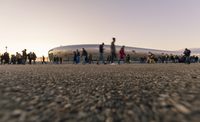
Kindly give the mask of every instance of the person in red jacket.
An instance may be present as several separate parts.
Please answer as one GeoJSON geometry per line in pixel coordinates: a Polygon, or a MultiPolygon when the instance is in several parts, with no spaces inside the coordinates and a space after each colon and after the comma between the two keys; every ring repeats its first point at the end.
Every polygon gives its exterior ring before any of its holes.
{"type": "Polygon", "coordinates": [[[119,52],[119,59],[118,63],[119,65],[122,60],[124,62],[126,55],[124,50],[125,46],[122,46],[119,52]]]}

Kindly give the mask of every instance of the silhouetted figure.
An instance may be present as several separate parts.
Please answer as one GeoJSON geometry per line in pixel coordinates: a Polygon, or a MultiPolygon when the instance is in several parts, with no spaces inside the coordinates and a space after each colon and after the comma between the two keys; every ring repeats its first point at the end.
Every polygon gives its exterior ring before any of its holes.
{"type": "Polygon", "coordinates": [[[124,50],[125,46],[122,46],[119,52],[119,59],[118,64],[121,64],[121,60],[122,62],[123,64],[125,60],[125,57],[126,55],[124,50]]]}
{"type": "Polygon", "coordinates": [[[57,56],[53,57],[53,63],[56,64],[56,57],[57,56]]]}
{"type": "Polygon", "coordinates": [[[56,64],[59,64],[59,57],[57,55],[56,60],[56,64]]]}
{"type": "Polygon", "coordinates": [[[9,60],[10,62],[9,54],[10,53],[5,52],[4,55],[4,64],[9,64],[10,63],[9,60]]]}
{"type": "Polygon", "coordinates": [[[165,63],[168,63],[170,58],[168,54],[166,54],[165,57],[165,63]]]}
{"type": "Polygon", "coordinates": [[[175,57],[175,63],[179,63],[179,59],[180,60],[177,54],[175,57]]]}
{"type": "Polygon", "coordinates": [[[99,64],[104,63],[105,65],[104,58],[104,44],[103,42],[100,46],[99,44],[99,64]]]}
{"type": "Polygon", "coordinates": [[[77,56],[76,51],[74,51],[73,54],[73,64],[76,64],[77,56]]]}
{"type": "Polygon", "coordinates": [[[198,63],[199,61],[199,57],[197,55],[195,58],[195,63],[198,63]]]}
{"type": "Polygon", "coordinates": [[[26,64],[27,60],[27,55],[26,51],[27,51],[25,48],[22,52],[22,64],[26,64]]]}
{"type": "Polygon", "coordinates": [[[146,63],[147,62],[147,58],[144,56],[142,57],[140,57],[140,63],[146,63]]]}
{"type": "Polygon", "coordinates": [[[16,64],[16,56],[15,55],[11,55],[11,64],[16,64]]]}
{"type": "Polygon", "coordinates": [[[186,59],[186,57],[182,55],[181,54],[179,62],[181,63],[185,63],[186,59]]]}
{"type": "Polygon", "coordinates": [[[42,64],[46,64],[45,58],[46,57],[42,56],[42,64]]]}
{"type": "Polygon", "coordinates": [[[114,61],[116,57],[116,50],[115,43],[116,39],[114,38],[112,38],[113,40],[111,44],[111,63],[114,63],[114,61]]]}
{"type": "Polygon", "coordinates": [[[59,63],[62,64],[63,60],[61,56],[59,59],[59,63]]]}
{"type": "Polygon", "coordinates": [[[58,64],[59,60],[58,56],[55,56],[54,59],[54,64],[58,64]]]}
{"type": "Polygon", "coordinates": [[[78,49],[76,51],[76,64],[79,64],[80,62],[80,53],[78,49]]]}
{"type": "Polygon", "coordinates": [[[33,57],[32,52],[28,53],[27,55],[29,62],[29,64],[32,64],[32,59],[33,57]]]}
{"type": "Polygon", "coordinates": [[[32,55],[33,59],[32,57],[33,61],[33,63],[36,64],[36,61],[37,57],[35,53],[33,51],[32,55]]]}
{"type": "Polygon", "coordinates": [[[153,53],[149,52],[147,59],[147,63],[155,63],[155,55],[153,53]]]}
{"type": "Polygon", "coordinates": [[[107,57],[107,64],[110,64],[111,62],[111,56],[109,54],[107,57]]]}
{"type": "Polygon", "coordinates": [[[82,59],[82,63],[85,64],[87,63],[87,55],[88,55],[87,51],[83,48],[82,49],[82,56],[81,54],[82,59]]]}
{"type": "Polygon", "coordinates": [[[165,63],[165,60],[166,58],[164,53],[162,53],[161,58],[161,62],[164,63],[165,63]]]}
{"type": "Polygon", "coordinates": [[[130,64],[130,56],[129,53],[126,57],[126,63],[130,64]]]}
{"type": "Polygon", "coordinates": [[[17,64],[22,64],[22,55],[20,53],[16,52],[16,56],[17,64]]]}
{"type": "Polygon", "coordinates": [[[1,64],[4,64],[4,55],[2,53],[1,58],[1,64]]]}
{"type": "Polygon", "coordinates": [[[183,51],[185,58],[185,63],[190,64],[190,57],[191,51],[190,50],[186,48],[184,52],[183,51]]]}
{"type": "Polygon", "coordinates": [[[170,55],[170,62],[175,63],[175,56],[171,54],[170,55]]]}

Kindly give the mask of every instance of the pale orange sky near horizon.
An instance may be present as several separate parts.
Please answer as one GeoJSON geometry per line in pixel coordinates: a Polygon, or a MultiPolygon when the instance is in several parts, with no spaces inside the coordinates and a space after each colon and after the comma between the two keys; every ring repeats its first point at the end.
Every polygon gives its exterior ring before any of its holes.
{"type": "Polygon", "coordinates": [[[5,52],[5,46],[8,46],[8,51],[12,53],[21,52],[25,47],[28,51],[32,51],[36,52],[38,56],[47,55],[48,51],[52,48],[62,45],[85,44],[98,44],[104,42],[109,45],[112,40],[112,37],[116,37],[117,40],[116,45],[123,45],[146,48],[170,50],[178,50],[186,47],[191,48],[200,48],[200,42],[200,1],[196,0],[168,0],[164,1],[158,0],[82,0],[0,0],[0,53],[5,52]]]}

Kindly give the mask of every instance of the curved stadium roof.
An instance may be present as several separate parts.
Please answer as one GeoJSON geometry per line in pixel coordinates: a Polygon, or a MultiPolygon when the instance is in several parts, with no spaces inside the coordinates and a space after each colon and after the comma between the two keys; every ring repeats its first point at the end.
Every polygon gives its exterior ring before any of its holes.
{"type": "MultiPolygon", "coordinates": [[[[93,51],[95,52],[99,50],[99,44],[80,44],[78,45],[74,45],[62,46],[54,48],[50,50],[49,49],[49,53],[51,51],[63,51],[72,52],[76,50],[77,49],[79,49],[81,51],[82,48],[84,48],[89,51],[93,51]]],[[[142,48],[135,47],[125,46],[125,51],[128,52],[133,52],[133,51],[137,53],[137,52],[140,53],[146,53],[150,52],[155,53],[164,53],[173,54],[177,53],[175,51],[159,50],[154,49],[142,48]]],[[[110,45],[105,45],[104,48],[105,48],[105,52],[110,52],[110,45]]],[[[116,45],[116,49],[117,51],[123,46],[116,45]]]]}

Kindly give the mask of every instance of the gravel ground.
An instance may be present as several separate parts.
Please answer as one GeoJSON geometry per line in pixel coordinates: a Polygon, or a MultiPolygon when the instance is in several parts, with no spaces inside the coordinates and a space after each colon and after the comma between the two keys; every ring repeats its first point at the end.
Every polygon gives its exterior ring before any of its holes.
{"type": "Polygon", "coordinates": [[[34,65],[7,66],[9,65],[0,66],[0,122],[84,122],[103,122],[101,121],[110,122],[181,122],[199,122],[200,118],[200,64],[193,64],[189,65],[183,64],[133,64],[129,65],[56,65],[34,65]]]}

